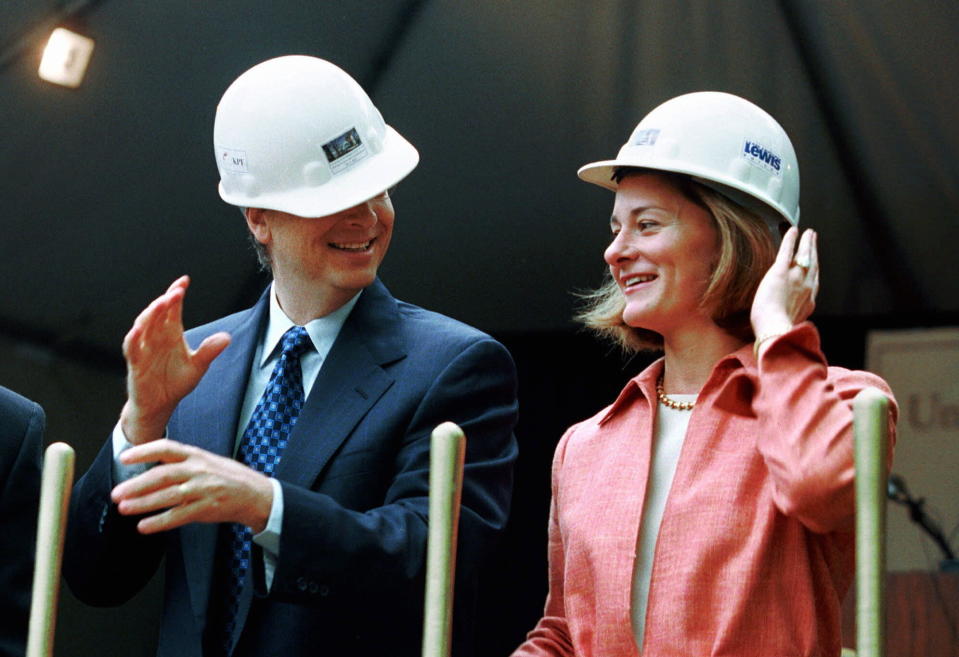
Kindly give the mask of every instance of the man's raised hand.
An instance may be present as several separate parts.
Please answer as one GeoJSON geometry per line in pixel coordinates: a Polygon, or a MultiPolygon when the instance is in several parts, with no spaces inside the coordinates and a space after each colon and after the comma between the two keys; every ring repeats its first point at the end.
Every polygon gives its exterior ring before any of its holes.
{"type": "Polygon", "coordinates": [[[195,388],[213,360],[229,345],[230,335],[222,332],[209,336],[193,351],[185,341],[182,320],[183,301],[189,282],[189,276],[182,276],[171,284],[165,293],[156,299],[138,316],[123,342],[123,352],[127,362],[127,381],[128,399],[121,413],[121,427],[128,441],[134,444],[142,444],[162,437],[168,420],[177,404],[195,388]]]}

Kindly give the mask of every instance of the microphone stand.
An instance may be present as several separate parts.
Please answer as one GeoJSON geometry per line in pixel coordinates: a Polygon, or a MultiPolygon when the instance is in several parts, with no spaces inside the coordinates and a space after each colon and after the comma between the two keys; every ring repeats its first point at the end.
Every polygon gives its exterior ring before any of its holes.
{"type": "Polygon", "coordinates": [[[909,516],[912,521],[920,526],[932,539],[942,552],[945,558],[940,564],[940,570],[945,571],[959,571],[959,561],[947,541],[942,531],[935,521],[930,518],[924,510],[924,498],[914,498],[910,495],[904,479],[900,476],[895,474],[890,474],[887,486],[887,497],[893,502],[906,506],[909,510],[909,516]]]}

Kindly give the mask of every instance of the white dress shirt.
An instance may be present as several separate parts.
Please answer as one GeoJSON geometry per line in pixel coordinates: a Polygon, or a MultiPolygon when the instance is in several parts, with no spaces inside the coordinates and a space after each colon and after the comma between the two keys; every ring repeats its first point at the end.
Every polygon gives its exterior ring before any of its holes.
{"type": "MultiPolygon", "coordinates": [[[[233,454],[237,453],[241,440],[255,408],[267,385],[279,355],[277,347],[286,331],[295,325],[279,305],[274,286],[270,285],[269,318],[267,327],[256,348],[252,362],[250,375],[238,422],[233,454]]],[[[304,398],[308,397],[318,374],[343,325],[356,303],[361,293],[357,293],[352,299],[335,311],[323,317],[311,321],[304,326],[311,339],[313,349],[307,349],[300,358],[304,398]]],[[[253,536],[253,541],[263,549],[265,577],[267,588],[271,587],[279,550],[283,511],[283,499],[282,488],[276,479],[271,479],[273,490],[273,500],[270,514],[265,530],[253,536]]],[[[118,422],[112,436],[114,459],[114,480],[120,483],[149,469],[149,464],[124,465],[118,461],[119,455],[130,446],[118,422]]]]}

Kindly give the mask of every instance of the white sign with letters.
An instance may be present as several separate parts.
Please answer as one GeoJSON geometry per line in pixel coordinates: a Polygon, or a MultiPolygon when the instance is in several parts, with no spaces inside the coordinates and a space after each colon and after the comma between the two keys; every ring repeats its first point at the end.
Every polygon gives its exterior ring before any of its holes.
{"type": "MultiPolygon", "coordinates": [[[[959,551],[959,419],[959,328],[871,332],[868,339],[867,368],[884,378],[890,385],[899,404],[898,437],[892,472],[902,476],[912,498],[925,498],[925,511],[938,524],[954,552],[959,551]]],[[[887,514],[887,560],[889,571],[936,569],[943,553],[918,525],[910,521],[908,508],[890,502],[887,514]]]]}

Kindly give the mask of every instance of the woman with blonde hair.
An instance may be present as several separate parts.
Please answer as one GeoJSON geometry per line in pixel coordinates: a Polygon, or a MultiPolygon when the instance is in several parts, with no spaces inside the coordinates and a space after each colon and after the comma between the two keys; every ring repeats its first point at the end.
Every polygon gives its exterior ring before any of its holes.
{"type": "MultiPolygon", "coordinates": [[[[892,398],[888,385],[873,374],[828,366],[815,327],[808,321],[820,282],[815,233],[798,231],[799,172],[793,147],[780,125],[758,106],[728,93],[700,92],[677,97],[657,107],[640,122],[616,158],[580,168],[580,178],[615,191],[610,243],[605,253],[610,280],[592,295],[580,318],[596,332],[617,342],[627,352],[660,349],[665,355],[630,381],[611,405],[565,432],[554,454],[549,539],[549,591],[543,617],[513,655],[688,657],[837,657],[840,653],[840,604],[853,578],[854,534],[852,398],[866,386],[876,386],[892,398]]],[[[889,429],[890,460],[895,430],[889,429]]]]}

